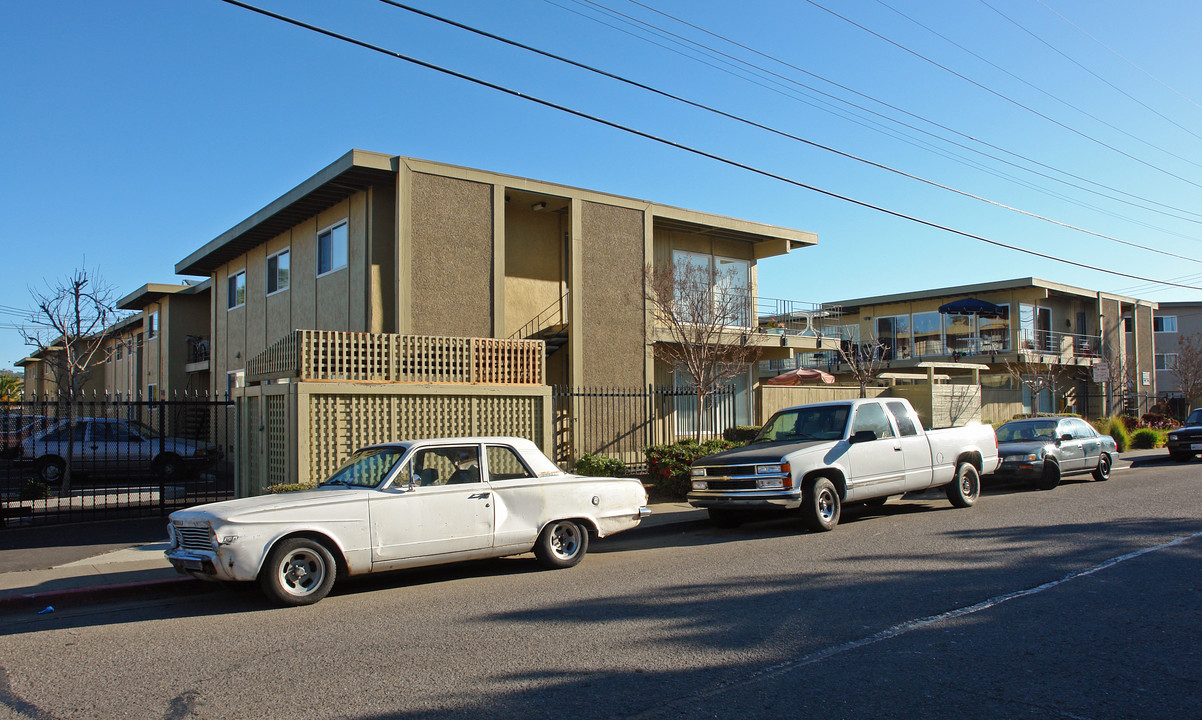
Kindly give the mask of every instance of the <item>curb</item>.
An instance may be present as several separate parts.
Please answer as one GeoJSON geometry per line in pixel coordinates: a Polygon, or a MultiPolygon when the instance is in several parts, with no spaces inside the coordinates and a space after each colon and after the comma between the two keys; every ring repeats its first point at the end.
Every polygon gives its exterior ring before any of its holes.
{"type": "Polygon", "coordinates": [[[6,611],[48,607],[58,605],[69,605],[90,602],[115,600],[144,594],[148,591],[161,590],[176,590],[200,585],[202,581],[186,576],[181,576],[117,584],[103,585],[9,595],[0,598],[0,610],[6,611]]]}

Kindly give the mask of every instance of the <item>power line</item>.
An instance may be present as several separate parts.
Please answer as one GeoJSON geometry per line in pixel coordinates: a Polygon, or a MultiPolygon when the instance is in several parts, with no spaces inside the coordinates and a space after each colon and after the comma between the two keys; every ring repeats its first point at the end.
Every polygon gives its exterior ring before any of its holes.
{"type": "Polygon", "coordinates": [[[854,161],[968,198],[982,202],[1065,228],[1124,245],[1191,262],[1202,263],[1198,258],[1172,253],[1083,228],[965,191],[824,145],[723,110],[682,97],[616,74],[494,34],[472,26],[407,5],[396,0],[378,0],[385,4],[447,25],[555,60],[684,104],[854,161]]]}
{"type": "Polygon", "coordinates": [[[1202,185],[1167,170],[1124,151],[1076,129],[1007,96],[903,45],[823,6],[815,0],[804,0],[809,4],[879,39],[980,89],[1006,102],[1014,105],[1084,139],[1101,146],[1149,168],[1198,188],[1202,189],[1202,185]]]}
{"type": "Polygon", "coordinates": [[[977,0],[982,4],[1048,48],[1090,75],[1130,100],[1169,123],[1197,139],[1202,140],[1202,137],[1154,109],[1107,80],[1046,41],[1024,26],[995,7],[985,0],[977,0]]]}
{"type": "MultiPolygon", "coordinates": [[[[756,49],[635,0],[628,2],[808,76],[959,137],[1063,176],[1149,204],[1144,205],[1096,190],[1035,170],[899,120],[846,100],[711,47],[688,39],[659,27],[609,8],[593,0],[568,0],[580,4],[587,4],[630,24],[644,26],[664,35],[692,45],[737,63],[760,71],[867,113],[970,152],[1067,186],[1114,201],[1188,222],[1198,223],[1198,213],[1130,193],[1066,171],[1004,148],[883,101],[764,53],[756,49]],[[1187,217],[1166,210],[1193,216],[1187,217]],[[1158,210],[1148,205],[1166,208],[1158,210]]],[[[623,32],[627,32],[582,13],[581,16],[623,32]]],[[[575,12],[551,0],[543,1],[571,12],[575,12]]]]}
{"type": "Polygon", "coordinates": [[[1072,266],[1136,280],[1197,290],[1202,290],[1202,286],[1185,285],[1098,267],[1031,250],[956,229],[808,184],[703,150],[679,143],[562,105],[391,50],[299,20],[236,0],[220,0],[228,4],[370,50],[437,72],[553,109],[615,129],[756,174],[898,218],[988,244],[1072,266]]]}

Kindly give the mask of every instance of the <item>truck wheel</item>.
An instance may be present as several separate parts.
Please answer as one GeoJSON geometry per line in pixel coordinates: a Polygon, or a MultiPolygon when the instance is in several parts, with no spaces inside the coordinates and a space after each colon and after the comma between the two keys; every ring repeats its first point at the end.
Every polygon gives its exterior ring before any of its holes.
{"type": "Polygon", "coordinates": [[[708,508],[708,516],[711,523],[718,528],[729,529],[737,528],[743,524],[743,519],[737,511],[726,509],[708,508]]]}
{"type": "Polygon", "coordinates": [[[801,508],[802,520],[807,529],[816,532],[830,531],[836,526],[840,518],[841,504],[837,490],[831,481],[825,477],[817,477],[807,481],[803,493],[801,508]]]}
{"type": "Polygon", "coordinates": [[[946,485],[945,490],[948,499],[956,508],[967,508],[974,505],[980,494],[980,477],[974,465],[969,462],[961,462],[956,469],[955,481],[946,485]]]}
{"type": "Polygon", "coordinates": [[[1061,478],[1061,474],[1060,469],[1057,463],[1049,461],[1045,463],[1041,477],[1036,481],[1035,486],[1040,490],[1049,490],[1053,489],[1059,485],[1061,478]]]}
{"type": "Polygon", "coordinates": [[[1096,481],[1105,481],[1110,479],[1112,464],[1109,454],[1102,453],[1099,459],[1098,465],[1092,473],[1096,481]]]}

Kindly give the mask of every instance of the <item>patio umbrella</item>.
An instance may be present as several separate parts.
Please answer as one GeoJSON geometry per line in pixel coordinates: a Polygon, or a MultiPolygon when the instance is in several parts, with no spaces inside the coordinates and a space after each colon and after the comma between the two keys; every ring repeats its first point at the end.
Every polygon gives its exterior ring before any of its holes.
{"type": "Polygon", "coordinates": [[[1001,315],[1002,307],[976,298],[965,298],[939,306],[938,311],[943,314],[960,315],[973,315],[985,317],[997,317],[1001,315]]]}
{"type": "Polygon", "coordinates": [[[796,368],[764,381],[764,385],[800,385],[807,381],[818,380],[825,384],[833,384],[835,381],[835,377],[828,373],[817,369],[809,368],[796,368]]]}

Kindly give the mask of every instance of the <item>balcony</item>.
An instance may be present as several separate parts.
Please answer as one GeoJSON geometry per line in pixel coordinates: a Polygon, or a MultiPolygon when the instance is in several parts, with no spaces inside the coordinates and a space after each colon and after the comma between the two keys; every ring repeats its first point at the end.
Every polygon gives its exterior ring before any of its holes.
{"type": "Polygon", "coordinates": [[[190,373],[195,372],[205,372],[209,370],[210,362],[210,340],[208,336],[196,336],[190,335],[186,337],[187,349],[185,371],[190,373]]]}
{"type": "Polygon", "coordinates": [[[302,381],[358,381],[404,383],[445,383],[511,385],[541,385],[545,379],[543,342],[538,340],[514,340],[487,338],[421,336],[335,331],[297,330],[286,336],[247,363],[246,378],[248,383],[287,378],[302,381]]]}

